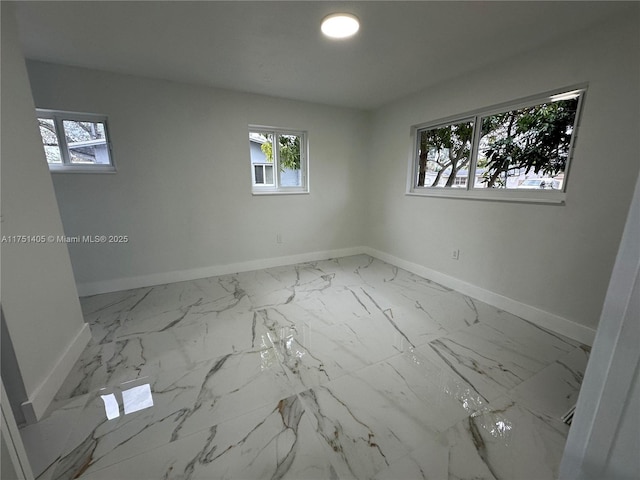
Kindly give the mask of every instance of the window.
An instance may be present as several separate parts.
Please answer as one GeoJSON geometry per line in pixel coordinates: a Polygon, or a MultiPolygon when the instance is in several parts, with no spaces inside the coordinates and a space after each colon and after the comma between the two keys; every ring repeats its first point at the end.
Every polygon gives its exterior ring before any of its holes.
{"type": "Polygon", "coordinates": [[[46,158],[51,172],[114,172],[115,168],[111,156],[106,117],[101,115],[45,110],[37,109],[36,113],[46,158]]]}
{"type": "Polygon", "coordinates": [[[290,193],[308,193],[307,170],[307,136],[305,132],[251,126],[249,133],[250,157],[252,172],[252,193],[257,194],[290,193]]]}
{"type": "Polygon", "coordinates": [[[409,194],[512,200],[563,202],[572,149],[575,139],[580,107],[586,89],[582,87],[539,96],[447,120],[412,128],[414,147],[412,155],[409,194]]]}
{"type": "Polygon", "coordinates": [[[275,185],[274,181],[273,168],[273,164],[254,164],[254,185],[260,185],[273,186],[275,185]]]}
{"type": "Polygon", "coordinates": [[[459,122],[427,128],[418,131],[418,174],[416,186],[423,187],[459,187],[460,183],[455,184],[464,169],[468,172],[471,150],[471,144],[474,124],[472,120],[464,120],[459,122]]]}

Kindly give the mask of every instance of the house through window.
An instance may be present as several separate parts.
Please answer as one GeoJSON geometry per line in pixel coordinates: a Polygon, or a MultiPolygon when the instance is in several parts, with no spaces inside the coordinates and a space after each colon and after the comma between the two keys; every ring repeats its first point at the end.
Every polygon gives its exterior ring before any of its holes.
{"type": "Polygon", "coordinates": [[[111,172],[115,171],[111,155],[106,116],[101,115],[37,109],[36,113],[46,158],[51,171],[80,172],[111,172]]]}

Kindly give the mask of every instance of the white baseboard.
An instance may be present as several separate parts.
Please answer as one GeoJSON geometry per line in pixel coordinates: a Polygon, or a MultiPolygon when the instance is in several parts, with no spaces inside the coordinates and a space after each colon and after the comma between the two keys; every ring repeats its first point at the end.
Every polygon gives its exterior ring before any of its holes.
{"type": "Polygon", "coordinates": [[[312,252],[300,254],[254,260],[223,265],[219,265],[183,270],[103,281],[82,283],[77,285],[78,293],[80,297],[132,289],[198,279],[234,273],[244,272],[274,267],[360,254],[364,253],[364,247],[359,246],[340,249],[312,252]]]}
{"type": "Polygon", "coordinates": [[[30,394],[27,401],[22,403],[22,409],[27,423],[34,423],[40,420],[73,367],[91,338],[90,326],[86,322],[80,330],[74,339],[70,342],[65,351],[46,377],[44,381],[30,394]]]}
{"type": "Polygon", "coordinates": [[[595,337],[595,330],[554,314],[512,299],[434,270],[402,259],[369,247],[364,247],[363,252],[381,260],[394,265],[476,299],[529,321],[539,326],[587,345],[591,346],[595,337]]]}

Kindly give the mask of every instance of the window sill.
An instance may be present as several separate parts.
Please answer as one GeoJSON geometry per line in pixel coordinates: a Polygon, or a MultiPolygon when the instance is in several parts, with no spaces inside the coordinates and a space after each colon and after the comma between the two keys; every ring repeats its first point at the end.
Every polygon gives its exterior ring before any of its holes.
{"type": "Polygon", "coordinates": [[[432,188],[426,188],[424,189],[415,189],[405,192],[407,196],[431,197],[473,200],[506,202],[519,203],[530,203],[564,205],[566,198],[566,193],[558,191],[551,191],[541,192],[534,190],[493,190],[475,189],[471,190],[461,189],[454,189],[448,190],[432,188]]]}
{"type": "Polygon", "coordinates": [[[116,174],[116,168],[110,165],[100,166],[79,166],[57,165],[53,165],[49,164],[49,169],[51,173],[55,173],[57,174],[61,173],[86,174],[116,174]]]}
{"type": "Polygon", "coordinates": [[[276,190],[267,190],[261,191],[253,190],[251,195],[258,196],[262,196],[285,195],[308,195],[310,191],[306,190],[294,190],[290,191],[276,190]]]}

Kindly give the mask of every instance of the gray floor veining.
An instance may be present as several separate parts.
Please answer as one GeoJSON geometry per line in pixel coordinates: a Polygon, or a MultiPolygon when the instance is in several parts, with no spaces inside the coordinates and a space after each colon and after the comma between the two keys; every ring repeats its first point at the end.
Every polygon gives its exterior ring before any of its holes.
{"type": "Polygon", "coordinates": [[[555,479],[569,427],[559,419],[575,402],[588,357],[588,347],[540,328],[517,317],[368,256],[362,255],[190,281],[82,298],[85,319],[91,326],[92,340],[66,381],[45,419],[21,430],[30,458],[40,480],[63,479],[300,479],[555,479]]]}

